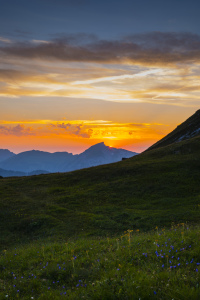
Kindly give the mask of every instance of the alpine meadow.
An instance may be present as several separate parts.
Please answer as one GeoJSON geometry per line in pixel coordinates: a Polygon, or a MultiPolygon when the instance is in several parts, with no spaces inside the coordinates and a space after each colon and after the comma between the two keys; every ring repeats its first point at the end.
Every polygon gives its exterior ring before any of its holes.
{"type": "Polygon", "coordinates": [[[179,126],[171,135],[183,140],[171,143],[170,139],[166,137],[165,142],[169,141],[168,145],[143,152],[143,153],[120,162],[71,172],[23,177],[14,177],[2,178],[0,182],[1,200],[1,256],[0,260],[1,276],[1,298],[20,299],[61,299],[65,297],[72,299],[197,299],[200,295],[199,287],[200,243],[199,221],[200,207],[200,187],[199,183],[200,161],[200,137],[195,124],[200,121],[199,111],[189,119],[190,126],[186,126],[188,121],[179,126]]]}
{"type": "Polygon", "coordinates": [[[0,300],[200,300],[200,295],[200,0],[194,0],[31,0],[0,0],[0,300]]]}

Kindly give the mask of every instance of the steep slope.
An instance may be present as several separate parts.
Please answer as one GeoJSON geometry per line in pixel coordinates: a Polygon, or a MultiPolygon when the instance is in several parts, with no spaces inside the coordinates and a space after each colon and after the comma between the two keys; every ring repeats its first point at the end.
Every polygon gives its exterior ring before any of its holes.
{"type": "Polygon", "coordinates": [[[105,164],[107,164],[119,161],[124,157],[129,158],[137,154],[137,153],[129,151],[123,149],[119,149],[107,146],[102,142],[92,146],[86,150],[82,153],[76,156],[72,163],[68,165],[67,164],[63,167],[63,171],[71,171],[90,167],[105,164]]]}
{"type": "Polygon", "coordinates": [[[0,162],[1,162],[7,159],[16,155],[17,154],[15,154],[7,149],[0,149],[0,162]]]}
{"type": "Polygon", "coordinates": [[[200,135],[200,110],[198,110],[197,112],[190,117],[184,122],[182,124],[178,125],[176,129],[175,129],[170,133],[166,136],[154,144],[146,150],[146,151],[162,147],[166,146],[173,143],[189,139],[196,136],[200,135]]]}
{"type": "Polygon", "coordinates": [[[44,170],[48,172],[59,172],[63,166],[64,163],[69,163],[72,158],[73,158],[73,154],[66,152],[60,152],[52,153],[40,151],[32,150],[33,151],[28,151],[20,153],[6,160],[1,163],[0,162],[0,167],[6,170],[18,171],[25,172],[32,172],[36,170],[44,170]]]}

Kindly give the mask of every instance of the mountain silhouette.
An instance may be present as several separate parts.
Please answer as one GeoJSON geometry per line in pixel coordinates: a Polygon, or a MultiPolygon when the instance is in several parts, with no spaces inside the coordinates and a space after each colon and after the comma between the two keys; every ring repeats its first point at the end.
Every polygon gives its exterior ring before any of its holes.
{"type": "Polygon", "coordinates": [[[71,164],[67,165],[67,164],[63,167],[63,171],[69,171],[86,168],[99,165],[111,163],[116,162],[122,160],[123,157],[128,158],[129,158],[137,154],[137,153],[122,149],[115,148],[111,147],[105,145],[104,142],[102,142],[92,146],[86,150],[82,153],[76,156],[76,157],[72,162],[71,164]]]}
{"type": "Polygon", "coordinates": [[[119,149],[106,146],[103,142],[90,147],[82,153],[78,155],[73,155],[72,153],[64,152],[58,152],[52,153],[36,150],[27,151],[17,154],[10,155],[10,157],[0,162],[0,168],[7,171],[24,172],[24,175],[39,174],[43,173],[66,172],[98,165],[111,163],[119,161],[123,158],[128,158],[137,154],[137,153],[129,151],[123,149],[119,149]]]}
{"type": "Polygon", "coordinates": [[[12,152],[6,149],[0,149],[0,162],[1,162],[16,155],[17,154],[15,154],[12,152]]]}

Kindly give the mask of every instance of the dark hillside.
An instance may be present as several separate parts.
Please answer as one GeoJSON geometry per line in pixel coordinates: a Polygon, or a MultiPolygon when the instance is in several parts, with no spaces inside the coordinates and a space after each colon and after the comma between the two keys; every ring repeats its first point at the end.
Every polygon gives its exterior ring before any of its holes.
{"type": "Polygon", "coordinates": [[[146,150],[146,151],[162,147],[166,146],[173,143],[189,139],[196,136],[200,135],[200,110],[198,110],[198,111],[181,124],[174,130],[162,139],[157,142],[146,150]]]}
{"type": "Polygon", "coordinates": [[[43,175],[17,178],[5,178],[0,181],[0,208],[1,230],[1,241],[3,249],[6,245],[19,243],[40,238],[60,239],[64,240],[71,237],[94,235],[113,235],[128,229],[148,230],[157,226],[170,226],[172,222],[181,222],[200,223],[200,186],[199,182],[200,174],[200,136],[195,138],[150,151],[120,162],[67,173],[43,175]]]}

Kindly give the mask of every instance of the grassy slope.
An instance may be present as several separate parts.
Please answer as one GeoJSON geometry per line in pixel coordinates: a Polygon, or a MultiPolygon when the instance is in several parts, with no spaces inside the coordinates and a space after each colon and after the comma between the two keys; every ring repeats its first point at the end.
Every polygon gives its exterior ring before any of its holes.
{"type": "Polygon", "coordinates": [[[93,235],[112,235],[120,233],[128,229],[148,230],[157,226],[170,226],[172,221],[181,222],[199,223],[200,188],[199,180],[200,176],[200,136],[186,141],[148,152],[121,162],[68,173],[43,175],[17,178],[5,178],[0,180],[0,192],[1,248],[40,238],[47,238],[57,240],[73,237],[93,235]]]}

